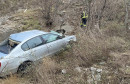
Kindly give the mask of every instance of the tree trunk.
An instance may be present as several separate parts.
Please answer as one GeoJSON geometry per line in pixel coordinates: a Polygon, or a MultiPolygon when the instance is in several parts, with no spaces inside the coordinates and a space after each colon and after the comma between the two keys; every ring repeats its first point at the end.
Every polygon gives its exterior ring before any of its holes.
{"type": "Polygon", "coordinates": [[[90,14],[91,10],[91,4],[92,0],[89,0],[88,3],[88,19],[87,26],[90,30],[91,25],[90,27],[91,23],[90,25],[91,18],[90,16],[91,12],[90,14]]]}
{"type": "Polygon", "coordinates": [[[125,19],[125,23],[126,31],[128,32],[129,29],[128,24],[128,9],[127,0],[124,0],[125,4],[125,12],[126,10],[125,19]]]}
{"type": "Polygon", "coordinates": [[[101,10],[101,12],[99,16],[99,29],[101,25],[102,16],[103,18],[103,13],[105,9],[106,5],[106,1],[108,0],[104,0],[104,2],[103,6],[101,10]]]}

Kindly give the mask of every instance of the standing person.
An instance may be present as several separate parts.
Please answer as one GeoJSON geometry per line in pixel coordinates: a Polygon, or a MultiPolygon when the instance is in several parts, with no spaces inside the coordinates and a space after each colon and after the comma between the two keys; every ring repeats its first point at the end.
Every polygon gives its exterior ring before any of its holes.
{"type": "Polygon", "coordinates": [[[87,20],[88,16],[86,12],[84,10],[81,14],[82,24],[81,22],[81,27],[86,27],[87,20]]]}

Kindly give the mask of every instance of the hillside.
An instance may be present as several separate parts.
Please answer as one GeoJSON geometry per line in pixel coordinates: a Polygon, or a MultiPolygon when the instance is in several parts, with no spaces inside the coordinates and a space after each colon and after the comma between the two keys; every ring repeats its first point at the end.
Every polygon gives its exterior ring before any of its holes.
{"type": "Polygon", "coordinates": [[[130,36],[129,13],[127,17],[129,9],[129,4],[128,0],[124,0],[127,2],[120,0],[112,1],[114,0],[73,0],[49,0],[51,1],[45,0],[32,0],[28,1],[24,0],[7,0],[7,2],[0,0],[0,16],[1,14],[0,21],[0,41],[2,41],[10,35],[10,34],[23,31],[36,29],[45,31],[56,30],[61,28],[66,30],[68,35],[76,35],[77,39],[77,42],[73,43],[66,49],[52,56],[46,57],[43,60],[39,65],[34,66],[30,73],[23,76],[22,77],[16,74],[11,75],[10,77],[4,78],[0,78],[0,84],[129,84],[130,82],[130,36]],[[81,15],[82,11],[87,11],[88,15],[87,27],[82,28],[80,27],[81,19],[81,15]]]}

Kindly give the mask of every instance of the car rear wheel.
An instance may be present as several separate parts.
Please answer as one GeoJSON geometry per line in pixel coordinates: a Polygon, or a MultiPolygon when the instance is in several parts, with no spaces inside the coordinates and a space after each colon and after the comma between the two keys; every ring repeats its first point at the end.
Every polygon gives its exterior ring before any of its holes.
{"type": "Polygon", "coordinates": [[[31,62],[25,62],[21,64],[18,69],[17,72],[20,76],[28,75],[30,72],[31,74],[32,68],[33,63],[31,62]]]}

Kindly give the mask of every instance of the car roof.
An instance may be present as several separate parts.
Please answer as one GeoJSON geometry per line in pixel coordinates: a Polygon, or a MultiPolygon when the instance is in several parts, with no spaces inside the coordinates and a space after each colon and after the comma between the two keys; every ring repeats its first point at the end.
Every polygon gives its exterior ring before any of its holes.
{"type": "Polygon", "coordinates": [[[9,38],[9,39],[19,42],[21,42],[30,38],[33,37],[44,34],[48,33],[43,31],[37,30],[30,30],[28,31],[21,32],[19,33],[11,34],[9,38]]]}

